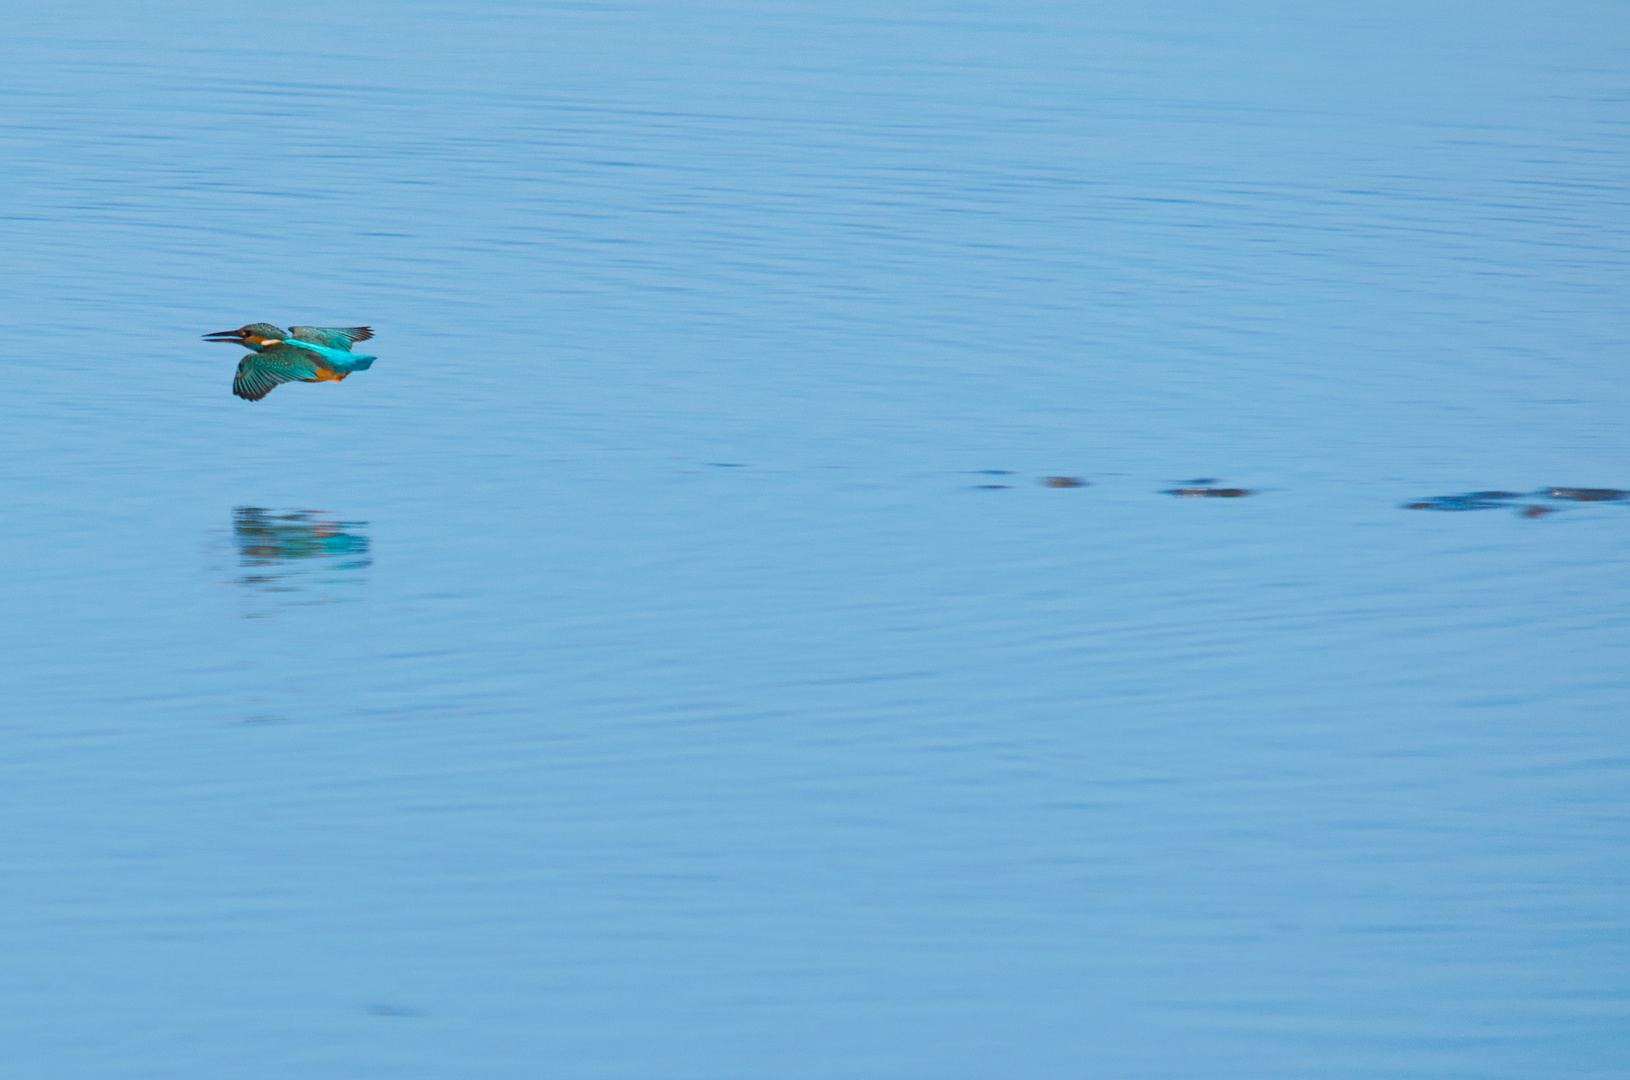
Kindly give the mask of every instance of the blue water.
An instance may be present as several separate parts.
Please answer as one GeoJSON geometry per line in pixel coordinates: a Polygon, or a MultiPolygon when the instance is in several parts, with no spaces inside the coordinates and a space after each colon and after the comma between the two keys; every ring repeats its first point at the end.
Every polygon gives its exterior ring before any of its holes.
{"type": "Polygon", "coordinates": [[[151,3],[90,2],[0,10],[0,297],[4,715],[0,730],[0,1028],[7,1076],[30,1080],[653,1078],[1621,1078],[1630,1076],[1630,502],[1547,494],[1550,488],[1630,488],[1630,24],[1617,4],[1037,4],[151,3]],[[376,328],[371,370],[244,403],[229,392],[240,350],[199,336],[254,321],[376,328]],[[1252,492],[1229,499],[1163,494],[1208,485],[1252,492]]]}

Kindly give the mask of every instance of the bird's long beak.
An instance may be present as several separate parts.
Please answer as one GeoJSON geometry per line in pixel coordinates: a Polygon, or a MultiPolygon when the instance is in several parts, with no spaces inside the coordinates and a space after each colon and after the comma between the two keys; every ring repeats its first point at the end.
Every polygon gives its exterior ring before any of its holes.
{"type": "Polygon", "coordinates": [[[203,336],[203,340],[215,342],[236,343],[241,343],[243,339],[240,331],[234,330],[207,334],[203,336]]]}

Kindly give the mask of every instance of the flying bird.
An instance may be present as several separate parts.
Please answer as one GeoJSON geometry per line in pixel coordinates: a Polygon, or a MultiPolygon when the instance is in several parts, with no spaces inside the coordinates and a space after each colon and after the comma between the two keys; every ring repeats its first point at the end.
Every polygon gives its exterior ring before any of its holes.
{"type": "Polygon", "coordinates": [[[258,401],[279,384],[290,381],[341,381],[351,372],[369,369],[376,356],[350,352],[352,343],[369,339],[374,335],[370,327],[334,328],[293,326],[286,332],[268,323],[252,323],[235,330],[204,335],[204,340],[240,344],[252,351],[238,364],[232,393],[247,400],[258,401]]]}

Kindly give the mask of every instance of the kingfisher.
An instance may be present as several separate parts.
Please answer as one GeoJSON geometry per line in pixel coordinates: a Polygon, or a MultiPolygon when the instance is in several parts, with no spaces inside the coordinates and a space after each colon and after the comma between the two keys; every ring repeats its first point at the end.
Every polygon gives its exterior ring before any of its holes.
{"type": "Polygon", "coordinates": [[[240,344],[252,351],[238,365],[233,384],[233,394],[250,401],[258,401],[279,384],[290,381],[341,381],[351,372],[369,369],[376,356],[350,352],[352,343],[372,338],[373,333],[370,327],[334,328],[291,326],[287,332],[267,323],[252,323],[235,330],[203,335],[206,341],[240,344]]]}

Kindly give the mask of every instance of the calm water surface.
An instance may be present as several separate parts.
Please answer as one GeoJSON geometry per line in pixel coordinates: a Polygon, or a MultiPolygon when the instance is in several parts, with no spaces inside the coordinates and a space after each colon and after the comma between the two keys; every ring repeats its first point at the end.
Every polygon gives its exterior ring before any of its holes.
{"type": "Polygon", "coordinates": [[[1104,4],[94,3],[5,7],[0,169],[4,697],[0,748],[0,1033],[11,1078],[187,1080],[585,1078],[1622,1078],[1630,1075],[1630,669],[1630,503],[1543,495],[1548,488],[1630,488],[1630,22],[1614,3],[1104,4]],[[228,392],[237,351],[198,338],[249,321],[375,326],[376,365],[341,384],[287,385],[253,406],[228,392]],[[1247,488],[1238,498],[1172,497],[1186,487],[1247,488]]]}

